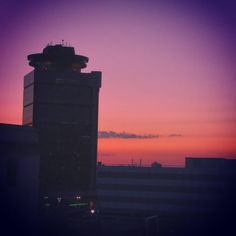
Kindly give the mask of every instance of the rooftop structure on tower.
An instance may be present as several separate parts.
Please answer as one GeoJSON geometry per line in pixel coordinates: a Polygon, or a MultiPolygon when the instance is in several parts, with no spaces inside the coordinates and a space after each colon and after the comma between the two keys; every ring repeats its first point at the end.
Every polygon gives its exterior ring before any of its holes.
{"type": "Polygon", "coordinates": [[[37,69],[68,68],[79,71],[84,68],[86,68],[89,59],[85,56],[80,55],[76,55],[73,47],[67,47],[60,44],[56,44],[58,45],[49,45],[43,49],[43,53],[39,53],[28,55],[29,65],[37,69]]]}

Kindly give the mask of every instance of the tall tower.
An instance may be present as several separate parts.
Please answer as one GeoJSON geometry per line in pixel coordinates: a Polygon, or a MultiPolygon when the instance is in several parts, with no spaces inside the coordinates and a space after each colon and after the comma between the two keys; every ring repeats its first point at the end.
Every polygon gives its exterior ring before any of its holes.
{"type": "Polygon", "coordinates": [[[96,173],[97,147],[98,115],[98,104],[99,90],[101,86],[101,72],[82,73],[81,69],[85,68],[88,61],[87,57],[75,54],[74,48],[60,45],[50,45],[44,48],[42,53],[28,55],[29,65],[35,68],[24,77],[23,123],[38,128],[39,132],[40,152],[41,157],[40,168],[40,180],[43,193],[72,193],[82,191],[87,192],[91,192],[95,189],[96,173]]]}

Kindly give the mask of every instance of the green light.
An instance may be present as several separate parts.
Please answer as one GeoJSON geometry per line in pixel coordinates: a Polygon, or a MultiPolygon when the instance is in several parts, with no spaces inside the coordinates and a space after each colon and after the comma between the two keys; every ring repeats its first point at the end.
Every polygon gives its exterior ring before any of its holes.
{"type": "Polygon", "coordinates": [[[71,207],[77,207],[82,206],[86,206],[89,204],[87,203],[72,203],[68,205],[71,207]]]}

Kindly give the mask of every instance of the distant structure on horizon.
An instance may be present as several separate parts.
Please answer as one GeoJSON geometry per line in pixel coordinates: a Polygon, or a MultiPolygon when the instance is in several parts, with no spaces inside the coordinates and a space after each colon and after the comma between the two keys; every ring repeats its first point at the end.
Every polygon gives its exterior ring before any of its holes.
{"type": "Polygon", "coordinates": [[[92,192],[95,190],[96,180],[97,144],[98,120],[98,112],[99,90],[101,86],[101,72],[82,73],[80,70],[86,67],[88,61],[87,57],[75,54],[74,48],[59,44],[57,45],[49,45],[43,49],[42,53],[28,55],[29,65],[35,68],[24,77],[23,121],[23,125],[33,126],[37,128],[39,132],[40,162],[40,184],[41,192],[54,194],[63,193],[73,193],[77,191],[92,192]]]}

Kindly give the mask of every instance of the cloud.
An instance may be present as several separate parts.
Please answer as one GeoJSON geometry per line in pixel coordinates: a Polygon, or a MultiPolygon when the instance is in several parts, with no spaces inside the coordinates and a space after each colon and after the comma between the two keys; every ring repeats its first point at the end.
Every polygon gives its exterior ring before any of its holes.
{"type": "Polygon", "coordinates": [[[99,131],[98,134],[98,138],[112,138],[129,139],[151,139],[158,138],[161,136],[154,134],[143,134],[143,135],[131,133],[126,132],[122,132],[106,131],[99,131]]]}
{"type": "Polygon", "coordinates": [[[171,138],[174,137],[182,137],[182,135],[180,134],[171,134],[167,136],[171,138]]]}
{"type": "Polygon", "coordinates": [[[106,131],[99,131],[98,134],[98,138],[105,139],[113,138],[126,139],[155,139],[165,137],[169,138],[182,137],[182,135],[181,134],[177,134],[175,133],[167,135],[151,134],[139,134],[124,132],[106,131]]]}

